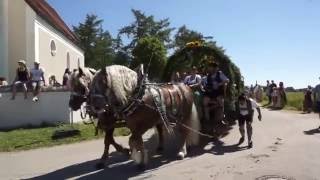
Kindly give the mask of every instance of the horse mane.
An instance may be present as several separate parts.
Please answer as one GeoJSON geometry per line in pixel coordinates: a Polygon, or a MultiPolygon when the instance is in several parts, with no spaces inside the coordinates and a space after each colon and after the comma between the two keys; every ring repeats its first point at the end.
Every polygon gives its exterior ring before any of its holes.
{"type": "Polygon", "coordinates": [[[116,104],[119,105],[123,106],[127,104],[128,102],[128,98],[130,97],[137,86],[137,73],[134,71],[125,66],[117,65],[114,65],[106,67],[107,88],[108,89],[112,92],[107,95],[109,96],[113,96],[112,99],[114,99],[116,104]]]}

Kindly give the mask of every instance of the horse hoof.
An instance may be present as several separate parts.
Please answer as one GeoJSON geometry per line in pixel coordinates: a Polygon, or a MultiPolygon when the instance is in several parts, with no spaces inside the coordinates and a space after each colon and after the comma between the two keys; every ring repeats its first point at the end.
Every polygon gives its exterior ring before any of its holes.
{"type": "Polygon", "coordinates": [[[128,148],[124,148],[122,151],[123,154],[129,157],[130,157],[130,150],[128,148]]]}
{"type": "Polygon", "coordinates": [[[157,153],[161,153],[165,150],[164,149],[163,147],[159,147],[156,149],[157,153]]]}
{"type": "Polygon", "coordinates": [[[184,159],[185,155],[185,153],[181,152],[178,153],[178,157],[180,160],[184,159]]]}
{"type": "Polygon", "coordinates": [[[106,168],[105,167],[105,163],[101,162],[100,162],[96,164],[95,167],[97,170],[102,169],[106,168]]]}

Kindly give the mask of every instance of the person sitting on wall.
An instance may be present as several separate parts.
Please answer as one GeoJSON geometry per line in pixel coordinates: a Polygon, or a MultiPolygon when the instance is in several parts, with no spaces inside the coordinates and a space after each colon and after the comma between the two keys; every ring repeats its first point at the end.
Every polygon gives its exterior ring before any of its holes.
{"type": "Polygon", "coordinates": [[[40,69],[40,63],[38,62],[34,62],[34,67],[35,68],[31,69],[31,79],[33,91],[33,96],[34,96],[32,100],[35,102],[37,102],[39,100],[38,96],[40,93],[41,87],[43,81],[43,85],[46,86],[44,75],[44,71],[41,67],[40,69]]]}
{"type": "Polygon", "coordinates": [[[19,60],[18,63],[18,67],[16,71],[16,76],[12,85],[12,96],[11,100],[14,100],[16,95],[17,87],[18,86],[22,87],[24,92],[24,98],[27,99],[27,83],[29,82],[30,78],[30,74],[28,69],[24,60],[19,60]]]}
{"type": "Polygon", "coordinates": [[[7,86],[8,84],[5,77],[0,77],[0,87],[3,86],[7,86]]]}
{"type": "Polygon", "coordinates": [[[49,85],[53,87],[59,87],[62,85],[56,81],[56,79],[55,75],[51,75],[49,78],[49,85]]]}
{"type": "Polygon", "coordinates": [[[63,86],[67,86],[68,81],[71,74],[71,70],[70,72],[69,68],[66,68],[63,76],[63,83],[62,84],[63,86]]]}

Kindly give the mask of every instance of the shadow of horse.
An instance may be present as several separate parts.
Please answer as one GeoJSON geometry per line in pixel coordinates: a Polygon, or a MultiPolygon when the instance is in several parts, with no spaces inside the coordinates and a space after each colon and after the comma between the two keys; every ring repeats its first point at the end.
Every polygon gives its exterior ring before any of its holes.
{"type": "Polygon", "coordinates": [[[309,135],[320,134],[320,129],[318,128],[314,128],[316,129],[313,129],[305,131],[304,132],[305,135],[309,135]]]}
{"type": "MultiPolygon", "coordinates": [[[[178,160],[176,156],[176,151],[178,151],[176,144],[180,143],[178,135],[175,137],[166,137],[165,144],[165,150],[160,154],[155,151],[157,146],[158,140],[157,134],[153,134],[152,136],[146,139],[145,144],[146,149],[149,151],[149,162],[144,170],[138,169],[135,163],[127,157],[121,154],[116,152],[112,152],[106,164],[106,168],[99,170],[95,169],[95,165],[99,162],[99,159],[95,159],[65,167],[46,174],[35,177],[29,178],[38,180],[43,179],[50,180],[75,178],[78,179],[110,179],[125,180],[134,177],[139,177],[140,179],[144,179],[152,177],[152,172],[162,167],[178,160]]],[[[208,153],[216,155],[223,155],[226,153],[230,153],[247,149],[243,147],[237,147],[237,145],[223,146],[223,142],[210,139],[206,137],[201,137],[199,146],[190,148],[187,158],[181,161],[181,162],[190,160],[192,158],[203,154],[208,153]],[[209,145],[213,147],[209,149],[205,149],[209,145]]]]}

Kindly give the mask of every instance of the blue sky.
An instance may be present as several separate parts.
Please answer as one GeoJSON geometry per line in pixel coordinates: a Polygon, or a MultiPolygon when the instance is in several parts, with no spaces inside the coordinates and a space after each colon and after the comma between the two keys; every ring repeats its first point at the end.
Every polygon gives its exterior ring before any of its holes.
{"type": "Polygon", "coordinates": [[[148,15],[154,15],[156,19],[169,18],[172,27],[179,27],[185,24],[191,29],[197,30],[207,36],[213,36],[218,43],[226,49],[226,52],[239,67],[245,78],[246,84],[252,84],[257,80],[259,84],[264,84],[267,79],[284,82],[286,86],[293,86],[298,88],[305,87],[309,84],[313,86],[319,83],[318,77],[320,76],[320,1],[314,0],[197,0],[90,0],[47,0],[59,13],[69,26],[76,25],[84,20],[87,13],[92,13],[97,15],[104,20],[104,29],[109,30],[113,35],[117,35],[118,29],[134,21],[131,12],[131,8],[142,10],[148,15]]]}

